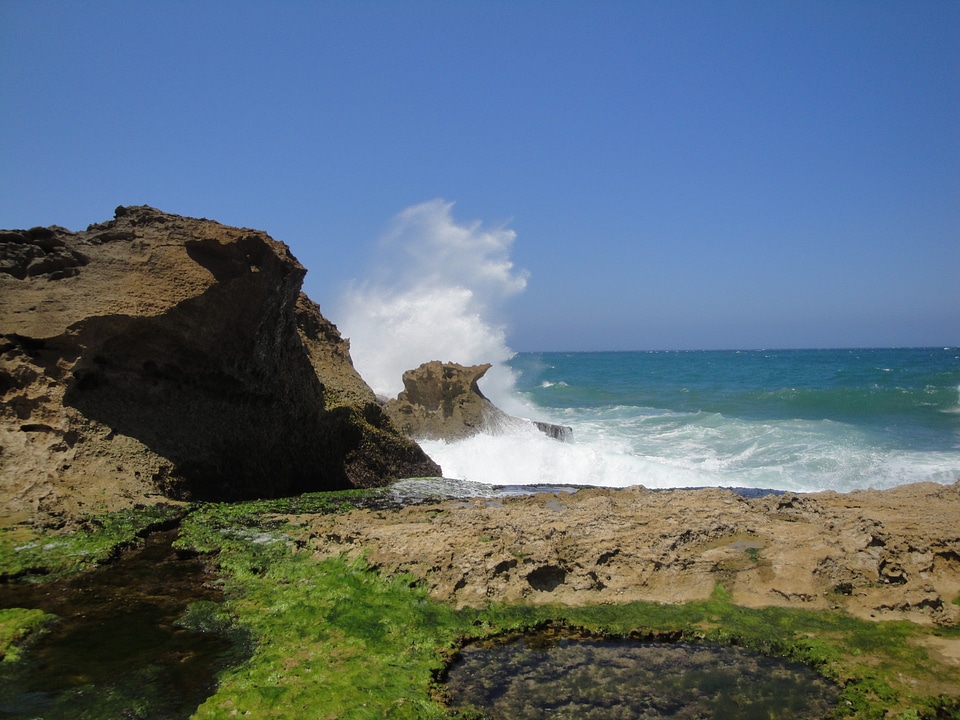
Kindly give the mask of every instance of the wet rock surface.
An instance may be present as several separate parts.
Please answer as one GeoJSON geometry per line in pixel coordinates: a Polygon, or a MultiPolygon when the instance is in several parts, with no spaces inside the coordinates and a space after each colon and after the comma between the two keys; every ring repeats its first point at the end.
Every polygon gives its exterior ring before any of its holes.
{"type": "MultiPolygon", "coordinates": [[[[954,602],[960,593],[960,483],[948,486],[926,483],[885,490],[799,495],[790,493],[748,497],[723,489],[652,491],[639,486],[618,490],[594,488],[519,496],[458,498],[397,509],[360,509],[338,515],[293,517],[304,545],[321,556],[365,553],[370,562],[385,572],[409,572],[425,581],[433,597],[462,606],[479,606],[492,601],[580,604],[643,601],[674,603],[707,599],[720,582],[731,595],[732,602],[748,607],[779,606],[820,610],[842,608],[864,619],[905,619],[920,623],[955,624],[960,618],[960,607],[954,602]]],[[[957,648],[945,649],[944,661],[960,665],[957,648]]]]}

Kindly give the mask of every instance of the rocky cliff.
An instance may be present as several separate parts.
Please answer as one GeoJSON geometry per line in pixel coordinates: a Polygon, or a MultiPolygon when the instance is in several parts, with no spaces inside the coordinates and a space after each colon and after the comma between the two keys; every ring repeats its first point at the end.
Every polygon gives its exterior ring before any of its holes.
{"type": "Polygon", "coordinates": [[[307,491],[383,484],[398,477],[440,475],[440,469],[413,443],[397,432],[351,364],[348,343],[299,289],[306,271],[284,245],[262,232],[172,215],[145,206],[118,208],[114,220],[74,233],[58,226],[0,233],[0,515],[70,514],[168,498],[222,500],[285,495],[307,491]]]}
{"type": "Polygon", "coordinates": [[[521,425],[532,425],[545,434],[561,441],[572,441],[572,428],[514,417],[497,408],[479,389],[478,382],[490,368],[490,364],[470,366],[432,361],[404,373],[402,377],[404,388],[396,399],[390,400],[385,405],[386,411],[397,426],[410,437],[421,439],[459,440],[481,433],[496,434],[521,425]]]}

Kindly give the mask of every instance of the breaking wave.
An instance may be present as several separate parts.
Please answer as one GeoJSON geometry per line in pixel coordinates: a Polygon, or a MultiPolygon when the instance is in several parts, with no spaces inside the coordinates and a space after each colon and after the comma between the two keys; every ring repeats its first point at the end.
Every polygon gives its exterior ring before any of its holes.
{"type": "Polygon", "coordinates": [[[529,424],[510,425],[495,435],[481,435],[454,443],[432,441],[420,443],[450,478],[490,485],[578,485],[672,487],[730,486],[803,491],[884,488],[916,481],[956,482],[960,477],[960,356],[953,348],[912,350],[761,351],[665,353],[515,353],[507,346],[503,310],[508,300],[525,290],[527,273],[514,267],[509,255],[516,236],[512,230],[454,221],[451,203],[436,199],[401,212],[376,247],[376,261],[366,282],[353,284],[344,297],[336,322],[350,342],[355,367],[379,395],[394,397],[402,388],[402,373],[430,360],[494,366],[480,382],[481,391],[508,414],[573,427],[573,443],[556,442],[529,424]]]}
{"type": "Polygon", "coordinates": [[[402,373],[432,359],[468,365],[490,363],[494,366],[481,381],[484,393],[509,413],[516,402],[513,373],[506,363],[514,355],[506,341],[506,327],[500,319],[504,302],[526,288],[527,272],[515,269],[509,255],[516,233],[503,227],[485,228],[478,222],[461,225],[452,218],[453,203],[438,199],[408,208],[394,219],[389,231],[377,244],[375,262],[368,281],[353,284],[342,299],[337,325],[350,340],[352,361],[376,393],[393,398],[402,388],[402,373]]]}

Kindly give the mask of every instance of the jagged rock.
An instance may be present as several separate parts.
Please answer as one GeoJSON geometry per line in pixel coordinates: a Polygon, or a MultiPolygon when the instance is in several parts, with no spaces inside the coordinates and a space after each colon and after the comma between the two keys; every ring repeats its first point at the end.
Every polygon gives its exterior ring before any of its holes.
{"type": "Polygon", "coordinates": [[[572,441],[572,428],[541,422],[534,422],[508,415],[494,405],[479,389],[478,382],[490,368],[490,364],[469,366],[431,361],[403,374],[404,389],[396,399],[387,401],[385,405],[386,412],[400,429],[410,437],[421,439],[459,440],[481,433],[498,434],[521,424],[530,423],[549,436],[564,441],[572,441]]]}
{"type": "Polygon", "coordinates": [[[571,427],[540,421],[532,421],[535,427],[543,433],[552,438],[564,442],[573,442],[573,430],[571,427]]]}
{"type": "Polygon", "coordinates": [[[441,470],[416,445],[397,432],[349,361],[349,345],[300,289],[305,270],[284,245],[260,231],[228,227],[209,220],[179,217],[146,206],[118,208],[114,220],[75,233],[58,227],[0,233],[0,514],[70,514],[168,498],[221,500],[284,495],[306,491],[382,484],[399,477],[439,475],[441,470]]]}
{"type": "Polygon", "coordinates": [[[476,434],[491,426],[497,426],[506,416],[482,394],[476,383],[492,365],[463,366],[458,364],[431,361],[403,374],[404,389],[396,399],[388,401],[385,406],[386,412],[403,433],[416,438],[457,440],[476,434]]]}

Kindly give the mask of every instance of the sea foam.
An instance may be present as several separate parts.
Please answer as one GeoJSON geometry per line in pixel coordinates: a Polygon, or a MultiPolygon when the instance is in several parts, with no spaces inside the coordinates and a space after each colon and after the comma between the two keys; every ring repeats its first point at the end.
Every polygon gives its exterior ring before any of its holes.
{"type": "Polygon", "coordinates": [[[484,229],[479,223],[459,224],[452,217],[453,203],[436,200],[406,209],[395,218],[388,233],[378,243],[367,281],[354,283],[342,299],[336,324],[351,341],[351,356],[359,372],[377,393],[392,398],[402,389],[402,372],[434,360],[470,365],[489,363],[494,364],[483,380],[484,393],[509,413],[515,401],[513,372],[505,363],[514,353],[507,345],[505,325],[498,319],[505,301],[524,290],[528,273],[515,269],[508,255],[516,233],[505,228],[484,229]]]}
{"type": "Polygon", "coordinates": [[[581,418],[568,414],[556,419],[574,426],[574,443],[559,443],[532,430],[497,436],[481,435],[460,442],[422,441],[422,446],[442,467],[445,475],[469,481],[500,485],[590,485],[617,487],[641,484],[650,488],[709,487],[743,487],[809,492],[825,490],[883,489],[912,482],[930,481],[948,484],[960,479],[960,456],[957,452],[898,449],[881,446],[856,429],[834,422],[782,421],[757,424],[703,414],[702,422],[675,423],[675,419],[656,416],[649,423],[581,418]]]}
{"type": "Polygon", "coordinates": [[[430,360],[494,365],[478,385],[493,402],[512,415],[573,427],[573,443],[557,442],[525,423],[457,442],[423,441],[422,446],[450,478],[490,485],[594,485],[616,487],[640,484],[653,488],[728,486],[803,491],[885,488],[916,481],[949,483],[960,479],[960,365],[956,351],[753,351],[686,353],[512,353],[500,315],[507,300],[523,291],[528,276],[509,261],[514,231],[455,222],[451,203],[435,200],[403,211],[377,246],[376,261],[366,281],[354,283],[342,301],[336,323],[350,340],[354,365],[378,394],[393,397],[402,389],[402,373],[430,360]]]}

